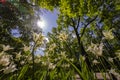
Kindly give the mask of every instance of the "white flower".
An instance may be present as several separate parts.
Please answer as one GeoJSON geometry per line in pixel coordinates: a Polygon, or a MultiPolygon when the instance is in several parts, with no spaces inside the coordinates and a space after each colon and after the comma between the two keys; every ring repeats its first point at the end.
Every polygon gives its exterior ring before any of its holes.
{"type": "Polygon", "coordinates": [[[36,44],[36,47],[38,47],[42,45],[45,41],[44,42],[45,38],[44,40],[45,37],[41,34],[43,33],[39,33],[39,34],[33,32],[33,39],[36,44]]]}
{"type": "Polygon", "coordinates": [[[64,32],[62,33],[60,33],[58,37],[61,41],[66,41],[68,37],[68,35],[64,32]]]}
{"type": "Polygon", "coordinates": [[[74,60],[74,58],[71,58],[70,61],[73,62],[74,60]]]}
{"type": "Polygon", "coordinates": [[[55,58],[54,60],[55,62],[58,61],[58,58],[55,58]]]}
{"type": "Polygon", "coordinates": [[[42,62],[42,63],[45,67],[47,64],[47,63],[43,61],[42,62]]]}
{"type": "Polygon", "coordinates": [[[52,51],[57,47],[55,43],[51,44],[49,47],[49,51],[52,51]]]}
{"type": "Polygon", "coordinates": [[[36,56],[35,57],[35,63],[39,63],[41,61],[41,57],[42,56],[38,55],[36,56]]]}
{"type": "Polygon", "coordinates": [[[30,50],[30,46],[26,46],[24,45],[23,49],[25,52],[30,50]]]}
{"type": "Polygon", "coordinates": [[[8,55],[3,55],[0,59],[0,65],[4,66],[8,66],[10,62],[10,56],[8,55]]]}
{"type": "Polygon", "coordinates": [[[103,48],[104,44],[103,46],[103,43],[99,44],[95,44],[91,43],[91,46],[88,47],[87,51],[89,51],[96,55],[97,56],[102,56],[103,48]]]}
{"type": "Polygon", "coordinates": [[[55,58],[54,61],[58,61],[61,60],[61,57],[59,56],[55,58]]]}
{"type": "Polygon", "coordinates": [[[25,61],[21,61],[20,64],[23,65],[25,64],[25,61]]]}
{"type": "Polygon", "coordinates": [[[62,64],[61,67],[65,68],[69,68],[70,66],[70,64],[62,64]]]}
{"type": "Polygon", "coordinates": [[[16,54],[16,59],[18,59],[19,60],[22,55],[21,56],[21,52],[17,53],[16,54]]]}
{"type": "Polygon", "coordinates": [[[113,39],[114,37],[112,33],[112,29],[108,31],[103,31],[103,35],[105,36],[105,39],[113,39]]]}
{"type": "Polygon", "coordinates": [[[55,64],[51,63],[49,63],[48,67],[49,69],[53,69],[57,66],[55,64]]]}
{"type": "Polygon", "coordinates": [[[37,44],[35,44],[39,46],[38,47],[42,45],[44,42],[44,36],[41,34],[39,34],[39,38],[37,40],[37,44]]]}
{"type": "Polygon", "coordinates": [[[115,75],[116,77],[120,79],[120,74],[116,72],[116,70],[111,68],[109,71],[109,73],[111,73],[115,75]]]}
{"type": "Polygon", "coordinates": [[[3,73],[7,74],[15,71],[16,69],[17,71],[16,66],[15,64],[10,64],[9,66],[3,69],[4,70],[3,73]]]}
{"type": "Polygon", "coordinates": [[[35,63],[38,63],[42,60],[39,59],[35,59],[35,63]]]}
{"type": "Polygon", "coordinates": [[[32,56],[28,56],[28,61],[31,61],[32,60],[32,56]]]}
{"type": "Polygon", "coordinates": [[[108,60],[108,61],[113,62],[113,58],[109,57],[108,60]]]}
{"type": "Polygon", "coordinates": [[[102,56],[103,48],[104,45],[103,44],[102,42],[97,49],[99,49],[97,51],[99,52],[96,52],[98,56],[102,56]]]}
{"type": "Polygon", "coordinates": [[[95,44],[91,43],[92,44],[88,47],[87,51],[93,51],[95,44]]]}
{"type": "Polygon", "coordinates": [[[32,62],[32,56],[30,55],[26,55],[28,56],[24,56],[27,60],[27,62],[31,64],[32,62]]]}
{"type": "Polygon", "coordinates": [[[66,58],[67,54],[66,56],[65,52],[61,52],[61,56],[64,58],[66,58]]]}
{"type": "Polygon", "coordinates": [[[3,51],[8,51],[6,50],[14,49],[12,48],[8,45],[7,46],[3,45],[3,51]]]}
{"type": "Polygon", "coordinates": [[[101,63],[96,60],[91,61],[94,63],[92,64],[96,64],[101,63]]]}
{"type": "Polygon", "coordinates": [[[33,40],[36,42],[38,40],[39,36],[40,35],[34,32],[33,33],[33,40]]]}
{"type": "Polygon", "coordinates": [[[115,69],[112,69],[112,67],[109,71],[109,73],[115,73],[115,69]]]}

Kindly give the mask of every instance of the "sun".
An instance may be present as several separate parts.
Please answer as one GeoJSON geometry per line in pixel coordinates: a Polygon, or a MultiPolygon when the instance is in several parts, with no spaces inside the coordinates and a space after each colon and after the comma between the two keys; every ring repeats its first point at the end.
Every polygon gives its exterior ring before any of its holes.
{"type": "Polygon", "coordinates": [[[37,23],[38,27],[39,27],[43,29],[45,28],[45,21],[43,20],[38,20],[37,23]]]}

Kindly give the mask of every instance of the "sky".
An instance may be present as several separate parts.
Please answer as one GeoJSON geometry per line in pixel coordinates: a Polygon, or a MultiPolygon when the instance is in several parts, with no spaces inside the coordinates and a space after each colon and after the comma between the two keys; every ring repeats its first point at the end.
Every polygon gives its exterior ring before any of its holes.
{"type": "MultiPolygon", "coordinates": [[[[41,23],[40,23],[37,25],[42,28],[43,31],[43,36],[44,34],[47,38],[47,33],[52,31],[52,28],[57,26],[56,19],[57,21],[58,15],[57,16],[58,12],[56,9],[52,12],[50,11],[42,11],[40,15],[41,21],[39,22],[43,21],[44,22],[44,26],[42,27],[40,26],[43,24],[41,23]]],[[[19,30],[17,29],[12,29],[12,31],[11,31],[15,38],[16,37],[20,37],[19,32],[19,30]]],[[[39,49],[35,52],[38,54],[44,55],[44,52],[40,49],[39,49]]]]}
{"type": "Polygon", "coordinates": [[[57,26],[57,25],[56,21],[58,16],[57,17],[58,11],[56,10],[52,11],[54,12],[47,11],[43,12],[40,16],[41,16],[41,21],[42,19],[45,23],[44,27],[42,28],[44,36],[45,34],[46,36],[48,32],[51,32],[52,28],[57,26]]]}
{"type": "MultiPolygon", "coordinates": [[[[46,11],[41,13],[43,14],[40,14],[40,17],[43,22],[44,20],[44,24],[45,24],[42,29],[43,31],[43,35],[47,36],[47,33],[52,31],[52,28],[57,26],[56,19],[57,21],[58,15],[57,16],[58,12],[57,10],[52,11],[54,12],[46,11]]],[[[44,53],[41,49],[41,48],[37,50],[36,53],[37,54],[45,55],[44,54],[44,53]]]]}

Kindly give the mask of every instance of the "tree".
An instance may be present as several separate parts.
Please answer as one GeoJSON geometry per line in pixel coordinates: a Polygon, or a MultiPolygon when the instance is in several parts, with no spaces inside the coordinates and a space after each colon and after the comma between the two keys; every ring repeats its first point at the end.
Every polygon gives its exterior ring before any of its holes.
{"type": "Polygon", "coordinates": [[[4,44],[4,42],[6,46],[8,44],[16,48],[21,46],[22,48],[23,44],[25,44],[29,45],[29,42],[32,41],[32,31],[41,32],[41,29],[37,27],[37,23],[34,22],[36,21],[41,18],[38,16],[39,15],[34,13],[36,8],[33,9],[33,5],[32,7],[27,1],[23,3],[22,0],[19,1],[7,1],[3,4],[1,4],[0,9],[1,9],[0,14],[0,19],[1,23],[0,21],[1,26],[0,29],[1,27],[0,31],[1,29],[0,36],[1,34],[0,40],[1,38],[0,44],[4,44]],[[14,31],[16,30],[17,32],[14,31]]]}
{"type": "MultiPolygon", "coordinates": [[[[33,58],[34,56],[34,52],[31,54],[30,55],[30,50],[28,51],[29,46],[33,46],[29,44],[31,43],[29,42],[33,42],[33,33],[41,33],[42,30],[39,28],[38,27],[36,21],[40,19],[40,16],[37,14],[35,14],[35,10],[37,13],[37,6],[32,6],[34,5],[29,4],[29,2],[25,0],[22,2],[23,0],[19,0],[14,1],[6,1],[4,4],[0,4],[0,41],[0,61],[1,59],[0,66],[0,78],[3,79],[9,78],[11,75],[15,73],[14,70],[16,73],[20,73],[19,72],[24,65],[23,64],[28,62],[26,61],[29,54],[31,58],[31,56],[33,53],[33,58]],[[5,59],[8,60],[8,64],[4,66],[1,65],[3,61],[4,62],[5,59]],[[6,50],[3,49],[5,48],[9,48],[10,46],[10,49],[6,50]],[[16,56],[20,57],[16,60],[16,56]],[[21,65],[21,61],[25,62],[21,65]],[[12,72],[11,70],[14,68],[14,69],[12,72]],[[22,56],[22,57],[19,56],[23,55],[22,56]],[[7,70],[10,69],[10,71],[7,70]],[[8,73],[11,72],[10,74],[8,73]],[[12,50],[11,48],[12,46],[12,50]],[[17,72],[16,70],[17,68],[17,72]]],[[[28,67],[28,64],[27,66],[24,67],[28,67]]]]}
{"type": "MultiPolygon", "coordinates": [[[[93,60],[96,59],[102,63],[98,66],[101,67],[101,70],[106,71],[106,69],[114,68],[113,67],[114,64],[117,68],[115,69],[119,70],[118,66],[120,61],[116,57],[116,51],[119,50],[118,44],[119,45],[119,38],[118,34],[120,33],[116,30],[120,30],[120,29],[118,25],[120,24],[118,23],[120,19],[118,14],[120,13],[119,8],[119,1],[114,2],[111,0],[103,1],[87,0],[61,0],[57,2],[53,0],[51,1],[43,1],[43,4],[42,1],[41,2],[45,8],[49,9],[53,8],[51,9],[57,8],[59,11],[58,24],[57,28],[53,29],[53,31],[50,35],[49,33],[50,39],[50,44],[53,42],[57,45],[58,49],[55,48],[55,52],[53,54],[58,53],[56,52],[60,53],[60,51],[67,51],[68,48],[69,50],[68,54],[72,55],[70,51],[73,51],[74,54],[78,54],[86,57],[86,62],[87,64],[90,68],[90,70],[95,67],[92,63],[93,60]],[[68,32],[67,35],[69,35],[73,34],[77,37],[72,38],[74,39],[73,41],[70,39],[67,40],[66,41],[68,45],[66,48],[66,46],[60,46],[64,43],[61,43],[58,39],[59,34],[66,36],[66,34],[62,34],[65,32],[63,31],[68,32]],[[99,47],[102,52],[103,53],[98,53],[98,56],[96,51],[95,54],[96,53],[95,55],[89,54],[90,52],[94,53],[93,51],[89,51],[89,49],[88,49],[91,43],[91,41],[93,45],[92,46],[93,48],[96,47],[95,49],[97,50],[99,47]],[[108,60],[109,56],[110,57],[113,59],[113,63],[111,66],[111,64],[108,60]],[[106,57],[103,57],[99,54],[101,54],[106,57]],[[73,46],[77,47],[75,48],[73,48],[73,46]],[[69,40],[70,40],[72,41],[70,42],[69,40]],[[63,49],[63,50],[61,49],[62,47],[63,49]],[[91,68],[90,65],[90,63],[91,64],[91,68]],[[71,44],[72,42],[72,45],[69,44],[71,44]],[[57,7],[56,5],[57,3],[57,7]],[[77,44],[75,43],[77,42],[77,44]],[[45,5],[47,6],[44,6],[45,5]],[[73,33],[70,33],[71,32],[73,33]],[[101,49],[102,48],[104,49],[101,49]],[[103,64],[105,65],[102,65],[103,64]]],[[[65,42],[64,44],[65,45],[65,42]]]]}
{"type": "MultiPolygon", "coordinates": [[[[90,79],[93,80],[95,79],[94,73],[99,72],[103,73],[105,72],[109,73],[112,77],[110,78],[116,80],[116,76],[120,77],[119,76],[120,72],[119,68],[120,64],[119,45],[120,47],[119,39],[119,35],[120,33],[116,30],[120,30],[119,25],[120,16],[119,15],[120,11],[119,10],[120,8],[119,4],[120,2],[118,1],[113,2],[112,0],[103,0],[101,1],[91,0],[42,0],[36,1],[38,0],[32,0],[29,2],[33,1],[36,4],[40,5],[40,7],[45,8],[49,10],[54,10],[55,8],[59,11],[57,23],[58,23],[57,27],[53,29],[51,33],[48,33],[49,40],[46,47],[45,54],[42,58],[38,58],[42,60],[37,62],[39,63],[35,63],[36,56],[34,56],[34,52],[36,48],[39,46],[34,45],[32,53],[32,60],[29,60],[33,62],[25,65],[21,70],[21,72],[18,78],[25,79],[30,79],[30,77],[29,76],[25,76],[21,78],[21,74],[24,70],[25,71],[22,75],[26,74],[28,75],[32,74],[33,76],[32,80],[37,79],[49,79],[53,80],[60,79],[64,80],[69,79],[73,79],[76,73],[80,75],[81,79],[86,80],[90,79]],[[26,73],[29,68],[30,72],[31,72],[31,65],[32,65],[33,69],[32,73],[27,73],[26,73]],[[41,69],[36,68],[39,66],[41,69]]],[[[39,39],[34,43],[37,44],[37,42],[41,42],[41,39],[37,38],[39,39]]],[[[29,5],[34,6],[33,4],[29,4],[29,5]]]]}

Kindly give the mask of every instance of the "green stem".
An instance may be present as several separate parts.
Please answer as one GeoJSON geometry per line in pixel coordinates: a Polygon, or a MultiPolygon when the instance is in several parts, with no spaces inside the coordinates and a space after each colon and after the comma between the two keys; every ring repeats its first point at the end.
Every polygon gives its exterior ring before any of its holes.
{"type": "Polygon", "coordinates": [[[102,62],[101,58],[99,58],[100,61],[106,73],[106,69],[103,63],[102,62]]]}
{"type": "Polygon", "coordinates": [[[33,68],[32,66],[33,73],[32,76],[32,80],[34,80],[34,74],[35,70],[34,65],[35,64],[34,61],[34,47],[35,47],[34,45],[32,52],[32,60],[33,66],[32,64],[33,68]]]}
{"type": "Polygon", "coordinates": [[[80,76],[80,77],[82,80],[86,80],[86,79],[82,74],[78,68],[72,63],[68,60],[66,59],[64,60],[71,64],[73,68],[77,71],[80,76]]]}

